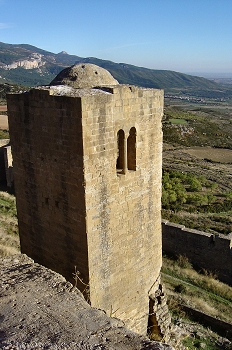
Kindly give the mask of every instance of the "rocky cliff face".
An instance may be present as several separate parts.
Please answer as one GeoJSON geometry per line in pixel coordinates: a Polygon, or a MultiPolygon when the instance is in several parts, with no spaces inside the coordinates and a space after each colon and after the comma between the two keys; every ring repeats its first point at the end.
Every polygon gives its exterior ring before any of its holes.
{"type": "Polygon", "coordinates": [[[33,53],[27,58],[29,59],[21,60],[17,60],[9,64],[0,63],[0,68],[6,69],[6,70],[19,68],[20,67],[26,69],[33,69],[38,68],[45,65],[46,63],[46,61],[44,59],[44,55],[42,55],[38,53],[33,53]]]}

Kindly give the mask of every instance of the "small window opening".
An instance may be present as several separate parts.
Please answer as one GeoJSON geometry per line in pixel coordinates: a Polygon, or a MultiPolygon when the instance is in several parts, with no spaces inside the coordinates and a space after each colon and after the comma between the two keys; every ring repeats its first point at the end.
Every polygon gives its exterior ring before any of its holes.
{"type": "Polygon", "coordinates": [[[134,127],[133,126],[130,130],[129,135],[127,139],[127,160],[128,170],[132,170],[135,171],[136,169],[136,128],[134,127]]]}
{"type": "Polygon", "coordinates": [[[121,129],[120,129],[117,134],[117,138],[118,152],[116,165],[117,171],[123,173],[125,169],[125,158],[124,154],[125,150],[124,142],[125,138],[125,134],[123,130],[121,129]]]}
{"type": "Polygon", "coordinates": [[[76,76],[74,76],[69,79],[72,81],[76,81],[78,77],[76,76]]]}

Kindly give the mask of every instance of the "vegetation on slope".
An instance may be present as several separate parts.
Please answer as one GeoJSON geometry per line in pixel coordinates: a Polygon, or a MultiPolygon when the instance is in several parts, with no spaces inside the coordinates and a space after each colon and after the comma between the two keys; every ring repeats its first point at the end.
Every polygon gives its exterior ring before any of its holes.
{"type": "Polygon", "coordinates": [[[231,95],[232,89],[230,85],[223,85],[207,79],[167,70],[160,70],[144,68],[122,63],[117,63],[92,57],[85,58],[73,55],[69,55],[64,52],[56,54],[38,48],[30,45],[25,44],[17,45],[7,44],[0,42],[0,64],[7,65],[11,64],[16,61],[24,60],[30,58],[33,53],[43,55],[42,59],[44,64],[38,68],[27,70],[19,67],[15,69],[8,69],[0,68],[0,82],[13,82],[27,86],[44,85],[49,84],[54,77],[64,68],[73,64],[80,63],[89,63],[96,64],[108,70],[120,83],[127,84],[131,84],[151,88],[158,88],[165,89],[165,93],[172,93],[176,95],[209,97],[220,98],[224,98],[231,95]]]}
{"type": "Polygon", "coordinates": [[[121,83],[126,84],[132,84],[145,87],[152,88],[160,88],[166,91],[177,89],[187,89],[192,88],[215,90],[219,90],[220,85],[212,81],[199,77],[189,75],[173,71],[165,70],[158,70],[141,67],[134,66],[129,64],[121,63],[118,64],[111,61],[103,60],[91,57],[89,58],[82,59],[83,62],[96,64],[110,71],[113,76],[121,83]]]}
{"type": "MultiPolygon", "coordinates": [[[[23,91],[24,90],[26,90],[25,86],[21,86],[16,84],[11,84],[5,83],[1,84],[0,82],[0,105],[6,105],[6,97],[7,93],[23,91]]],[[[1,114],[5,114],[3,113],[1,112],[1,114]]]]}
{"type": "Polygon", "coordinates": [[[208,329],[201,326],[188,319],[188,316],[182,311],[181,304],[187,305],[199,310],[207,314],[220,319],[226,322],[231,322],[232,304],[232,287],[218,281],[215,276],[206,270],[198,272],[192,268],[191,264],[185,256],[179,256],[175,258],[163,256],[162,279],[167,289],[169,309],[172,315],[173,322],[185,328],[186,326],[186,336],[182,338],[183,344],[189,349],[199,348],[203,343],[205,349],[231,349],[231,344],[220,337],[208,329]]]}
{"type": "Polygon", "coordinates": [[[9,132],[6,130],[0,130],[0,139],[9,139],[9,132]]]}
{"type": "Polygon", "coordinates": [[[18,228],[16,210],[16,205],[14,196],[6,192],[1,191],[0,194],[0,257],[15,254],[19,252],[19,245],[18,228]]]}
{"type": "Polygon", "coordinates": [[[194,146],[206,146],[226,148],[232,149],[232,117],[226,110],[222,111],[208,108],[201,108],[199,107],[189,110],[183,107],[169,106],[165,108],[165,114],[163,124],[164,141],[176,145],[180,145],[189,147],[194,146]]]}
{"type": "Polygon", "coordinates": [[[207,180],[205,176],[202,175],[198,176],[191,173],[174,170],[166,170],[163,172],[162,209],[162,217],[169,220],[169,221],[184,224],[186,227],[193,228],[208,232],[228,234],[228,233],[232,232],[232,191],[222,191],[215,182],[207,180]]]}
{"type": "Polygon", "coordinates": [[[163,174],[162,217],[170,221],[185,225],[187,227],[209,232],[227,234],[232,232],[232,222],[231,218],[232,210],[232,183],[231,179],[232,165],[232,113],[231,106],[222,103],[218,106],[217,104],[211,107],[203,105],[199,106],[185,105],[182,102],[182,106],[177,106],[166,105],[163,123],[164,142],[163,163],[163,174]]]}

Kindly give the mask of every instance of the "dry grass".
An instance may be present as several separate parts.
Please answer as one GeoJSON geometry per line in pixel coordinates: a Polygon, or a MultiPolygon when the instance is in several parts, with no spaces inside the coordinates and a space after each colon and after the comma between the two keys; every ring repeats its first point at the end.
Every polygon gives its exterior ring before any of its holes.
{"type": "MultiPolygon", "coordinates": [[[[170,307],[172,310],[172,305],[175,300],[200,310],[214,317],[217,317],[227,322],[231,322],[232,306],[232,287],[219,281],[207,271],[204,271],[205,274],[201,274],[190,267],[183,267],[183,260],[184,262],[184,266],[187,266],[186,258],[179,259],[175,261],[164,256],[163,263],[163,279],[167,289],[168,294],[170,297],[170,307]]],[[[173,305],[175,310],[175,305],[173,305]]]]}
{"type": "MultiPolygon", "coordinates": [[[[4,257],[16,254],[20,253],[19,252],[19,247],[9,246],[4,244],[0,244],[0,257],[4,257]]],[[[15,245],[19,245],[16,243],[15,241],[15,245]]]]}
{"type": "Polygon", "coordinates": [[[218,310],[213,306],[208,303],[204,300],[198,297],[200,296],[196,295],[191,297],[191,301],[195,306],[198,310],[204,310],[204,312],[210,315],[215,317],[219,316],[218,314],[218,310]]]}
{"type": "Polygon", "coordinates": [[[0,257],[16,254],[20,252],[19,242],[18,227],[17,223],[16,210],[15,197],[9,193],[1,191],[0,194],[0,257]]]}
{"type": "Polygon", "coordinates": [[[168,270],[171,275],[177,276],[181,278],[187,282],[204,289],[207,291],[214,293],[221,297],[230,300],[232,303],[232,287],[228,286],[228,285],[217,280],[215,275],[203,269],[203,274],[199,273],[190,266],[187,266],[188,259],[185,257],[180,257],[175,261],[171,260],[166,257],[163,258],[164,270],[166,265],[168,266],[168,270]],[[183,264],[183,259],[185,261],[183,264]],[[172,261],[172,263],[169,262],[172,261]]]}

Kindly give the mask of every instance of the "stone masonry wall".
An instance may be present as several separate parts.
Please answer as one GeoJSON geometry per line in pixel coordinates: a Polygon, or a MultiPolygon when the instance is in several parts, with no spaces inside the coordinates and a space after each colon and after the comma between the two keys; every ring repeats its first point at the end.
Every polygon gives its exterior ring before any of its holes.
{"type": "Polygon", "coordinates": [[[60,273],[72,282],[75,265],[78,272],[77,285],[89,297],[92,306],[105,310],[107,314],[122,319],[129,328],[142,334],[146,334],[149,310],[149,294],[155,295],[162,262],[161,235],[161,200],[162,140],[161,122],[163,110],[163,92],[159,90],[138,88],[118,85],[114,87],[86,90],[65,89],[58,87],[32,89],[29,93],[9,95],[8,100],[9,123],[14,164],[14,175],[21,245],[22,252],[32,257],[35,261],[60,273]],[[127,170],[127,154],[131,145],[126,141],[133,127],[135,131],[136,169],[127,170]],[[118,145],[117,140],[119,129],[124,131],[124,172],[117,171],[118,145]],[[83,279],[84,285],[79,280],[83,279]]]}
{"type": "MultiPolygon", "coordinates": [[[[10,133],[14,163],[14,176],[21,247],[21,251],[43,265],[50,268],[66,277],[69,281],[73,282],[74,266],[78,265],[78,269],[85,283],[88,283],[88,259],[85,214],[85,201],[83,184],[84,180],[83,167],[83,155],[81,117],[81,98],[50,96],[48,90],[32,90],[27,94],[8,95],[8,109],[10,133]]],[[[79,289],[83,290],[83,285],[78,284],[79,289]]]]}
{"type": "Polygon", "coordinates": [[[90,295],[91,305],[103,308],[107,313],[124,320],[128,327],[145,334],[147,326],[149,301],[148,296],[156,279],[159,275],[162,262],[160,198],[161,194],[161,182],[162,138],[161,121],[163,101],[161,91],[149,89],[145,90],[127,86],[116,86],[110,95],[84,97],[82,101],[85,178],[86,184],[86,201],[88,246],[89,250],[90,295]],[[136,127],[136,171],[128,171],[124,174],[117,173],[116,169],[117,151],[117,131],[124,130],[126,140],[132,127],[136,127]]]}
{"type": "Polygon", "coordinates": [[[196,230],[185,228],[185,226],[176,224],[163,220],[162,225],[162,234],[163,252],[178,255],[185,255],[196,266],[200,268],[204,268],[217,274],[218,278],[222,281],[231,285],[232,285],[232,234],[228,235],[214,235],[196,230]]]}

